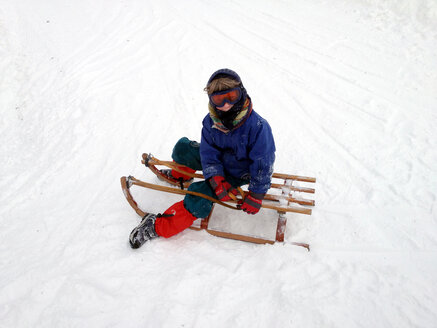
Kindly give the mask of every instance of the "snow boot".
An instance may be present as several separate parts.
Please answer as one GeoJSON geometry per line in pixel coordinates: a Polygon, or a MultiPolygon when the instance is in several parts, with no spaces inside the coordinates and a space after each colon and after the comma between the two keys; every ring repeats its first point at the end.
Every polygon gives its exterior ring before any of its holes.
{"type": "MultiPolygon", "coordinates": [[[[181,181],[184,182],[189,181],[194,179],[190,175],[186,175],[175,170],[167,169],[163,169],[165,170],[159,170],[160,172],[168,177],[177,181],[181,181]]],[[[196,172],[196,170],[183,166],[175,166],[180,170],[188,173],[192,173],[196,172]]]]}
{"type": "MultiPolygon", "coordinates": [[[[162,176],[164,176],[167,181],[174,184],[179,185],[181,189],[184,189],[184,187],[188,187],[189,184],[193,181],[192,177],[171,169],[162,169],[160,170],[159,170],[162,176]]],[[[185,172],[190,173],[194,173],[196,170],[186,167],[182,167],[178,166],[177,168],[185,172]]]]}
{"type": "Polygon", "coordinates": [[[155,223],[157,216],[154,214],[148,214],[143,217],[141,222],[138,226],[134,228],[130,235],[129,240],[130,244],[133,249],[136,249],[142,246],[146,242],[151,239],[158,237],[158,235],[155,230],[155,223]]]}
{"type": "Polygon", "coordinates": [[[191,181],[194,179],[189,176],[185,175],[171,169],[160,169],[162,170],[158,170],[164,175],[167,176],[170,180],[174,180],[180,182],[184,182],[191,181]]]}

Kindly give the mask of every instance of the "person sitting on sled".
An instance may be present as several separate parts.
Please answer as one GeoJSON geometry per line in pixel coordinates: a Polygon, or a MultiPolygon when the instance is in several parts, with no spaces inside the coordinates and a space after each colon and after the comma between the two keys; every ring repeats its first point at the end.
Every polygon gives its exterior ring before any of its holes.
{"type": "MultiPolygon", "coordinates": [[[[275,157],[275,145],[271,129],[267,121],[252,109],[252,102],[237,73],[229,69],[221,69],[212,74],[205,89],[209,97],[209,112],[204,119],[200,144],[183,137],[176,144],[173,150],[172,157],[175,162],[187,166],[182,169],[190,174],[202,169],[205,180],[191,183],[188,190],[198,192],[225,201],[231,200],[229,194],[238,195],[236,187],[248,184],[249,193],[244,200],[240,201],[239,208],[249,214],[256,214],[260,210],[264,196],[270,187],[275,157]]],[[[174,204],[162,214],[147,214],[136,228],[130,233],[130,244],[132,248],[138,248],[150,239],[161,236],[167,238],[172,236],[190,227],[196,219],[207,217],[212,209],[213,203],[207,199],[187,194],[183,200],[174,204]]],[[[176,182],[188,181],[192,178],[174,170],[162,170],[161,172],[167,175],[169,180],[176,182]]]]}

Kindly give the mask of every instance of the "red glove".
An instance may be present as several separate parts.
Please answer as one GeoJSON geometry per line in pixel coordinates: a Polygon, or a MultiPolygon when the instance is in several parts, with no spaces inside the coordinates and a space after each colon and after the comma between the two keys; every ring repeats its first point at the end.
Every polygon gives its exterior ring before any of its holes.
{"type": "Polygon", "coordinates": [[[235,195],[238,195],[238,191],[229,183],[226,181],[224,177],[220,176],[214,176],[208,180],[215,193],[220,201],[227,201],[231,200],[231,197],[227,194],[230,192],[235,195]]]}
{"type": "Polygon", "coordinates": [[[248,214],[254,214],[258,213],[261,207],[263,198],[265,194],[262,194],[249,192],[249,193],[242,202],[241,200],[238,206],[238,207],[248,214]]]}

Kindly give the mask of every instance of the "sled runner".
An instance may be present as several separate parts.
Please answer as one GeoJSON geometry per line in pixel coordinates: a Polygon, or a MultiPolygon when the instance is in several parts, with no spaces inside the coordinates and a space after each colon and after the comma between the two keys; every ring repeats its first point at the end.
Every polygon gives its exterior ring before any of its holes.
{"type": "MultiPolygon", "coordinates": [[[[221,237],[262,244],[272,244],[276,241],[283,242],[287,218],[285,213],[290,212],[311,215],[311,209],[304,206],[315,206],[314,200],[293,196],[296,192],[314,194],[316,189],[294,185],[296,181],[307,183],[316,183],[316,178],[277,173],[273,173],[273,177],[272,181],[277,180],[283,183],[272,183],[270,190],[265,196],[262,206],[264,208],[275,210],[279,213],[276,231],[276,240],[271,240],[209,229],[208,226],[209,221],[214,209],[214,206],[207,218],[201,219],[200,227],[191,226],[190,228],[194,230],[204,230],[213,235],[221,237]],[[289,204],[297,204],[297,206],[289,204]]],[[[131,176],[127,177],[121,177],[121,185],[126,199],[139,216],[144,217],[147,213],[139,208],[130,191],[130,189],[133,185],[166,192],[184,195],[189,194],[205,198],[213,202],[232,209],[239,210],[234,204],[245,198],[247,192],[238,187],[240,195],[229,202],[222,202],[215,198],[192,191],[186,190],[194,179],[204,179],[203,175],[198,173],[188,173],[183,170],[184,166],[174,162],[168,161],[161,161],[150,155],[142,154],[142,163],[154,173],[159,179],[167,182],[176,187],[164,186],[145,182],[137,179],[131,176]],[[166,167],[193,178],[188,181],[183,181],[175,179],[164,173],[156,167],[157,165],[166,167]]],[[[292,243],[292,244],[304,247],[309,250],[309,245],[304,243],[292,243]]]]}

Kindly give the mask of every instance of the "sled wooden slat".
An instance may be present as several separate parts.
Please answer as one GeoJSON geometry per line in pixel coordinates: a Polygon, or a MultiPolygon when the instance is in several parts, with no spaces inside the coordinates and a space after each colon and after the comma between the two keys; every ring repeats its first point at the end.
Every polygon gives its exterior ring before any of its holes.
{"type": "Polygon", "coordinates": [[[307,182],[314,183],[316,182],[316,178],[301,176],[284,174],[282,173],[273,173],[272,177],[286,180],[290,180],[307,182]]]}
{"type": "MultiPolygon", "coordinates": [[[[285,212],[279,211],[278,212],[279,216],[278,217],[276,233],[276,241],[281,242],[283,242],[285,234],[287,219],[285,215],[285,212]]],[[[287,195],[284,188],[283,190],[282,188],[282,196],[286,196],[287,195]]],[[[288,184],[287,183],[287,180],[284,179],[284,185],[288,184]]]]}
{"type": "MultiPolygon", "coordinates": [[[[155,167],[155,165],[150,164],[146,166],[160,179],[164,179],[161,174],[159,170],[155,167]]],[[[184,188],[188,188],[190,184],[190,182],[186,182],[182,184],[184,188]]],[[[145,162],[143,159],[142,163],[145,164],[145,162]]]]}
{"type": "Polygon", "coordinates": [[[285,200],[291,202],[297,203],[302,205],[313,206],[315,205],[315,201],[313,200],[301,199],[297,199],[292,197],[288,197],[280,195],[276,195],[266,194],[264,198],[265,200],[269,200],[276,201],[285,200]]]}
{"type": "Polygon", "coordinates": [[[261,207],[278,211],[289,212],[291,212],[303,214],[310,215],[312,214],[312,210],[307,208],[303,208],[288,206],[287,207],[271,205],[270,204],[266,204],[263,202],[261,207]]]}
{"type": "MultiPolygon", "coordinates": [[[[145,164],[148,157],[149,158],[148,163],[152,165],[163,165],[171,168],[180,173],[193,177],[202,179],[205,177],[201,174],[194,174],[196,173],[191,174],[187,172],[180,169],[181,168],[187,168],[187,166],[181,165],[176,163],[172,161],[162,161],[150,155],[143,153],[142,157],[143,157],[142,163],[145,164]]],[[[273,178],[277,178],[281,179],[290,180],[300,181],[314,183],[316,182],[316,178],[308,177],[304,176],[292,175],[281,173],[273,173],[273,178]]]]}
{"type": "Polygon", "coordinates": [[[174,162],[170,161],[162,161],[152,157],[148,159],[148,155],[144,153],[143,156],[142,154],[143,159],[141,162],[146,165],[146,161],[147,162],[147,166],[152,167],[156,165],[161,165],[166,166],[178,172],[191,177],[196,178],[202,179],[205,177],[201,174],[195,173],[191,173],[181,170],[181,167],[186,167],[186,166],[178,164],[174,162]]]}
{"type": "Polygon", "coordinates": [[[271,188],[281,189],[285,187],[286,188],[288,188],[293,191],[309,193],[315,193],[315,189],[311,188],[302,187],[290,186],[285,186],[282,184],[272,183],[271,186],[271,188]]]}
{"type": "Polygon", "coordinates": [[[130,192],[130,186],[128,185],[127,178],[123,176],[120,180],[122,189],[125,196],[128,202],[135,211],[140,217],[143,217],[147,214],[139,208],[137,203],[136,202],[133,198],[130,192]]]}
{"type": "Polygon", "coordinates": [[[283,242],[285,233],[287,219],[283,212],[279,212],[278,223],[277,221],[276,237],[276,241],[281,242],[283,242]]]}
{"type": "Polygon", "coordinates": [[[219,231],[217,230],[205,229],[209,234],[220,237],[224,238],[237,240],[254,243],[259,244],[273,244],[276,242],[273,240],[269,240],[261,238],[244,235],[236,234],[228,232],[219,231]]]}

